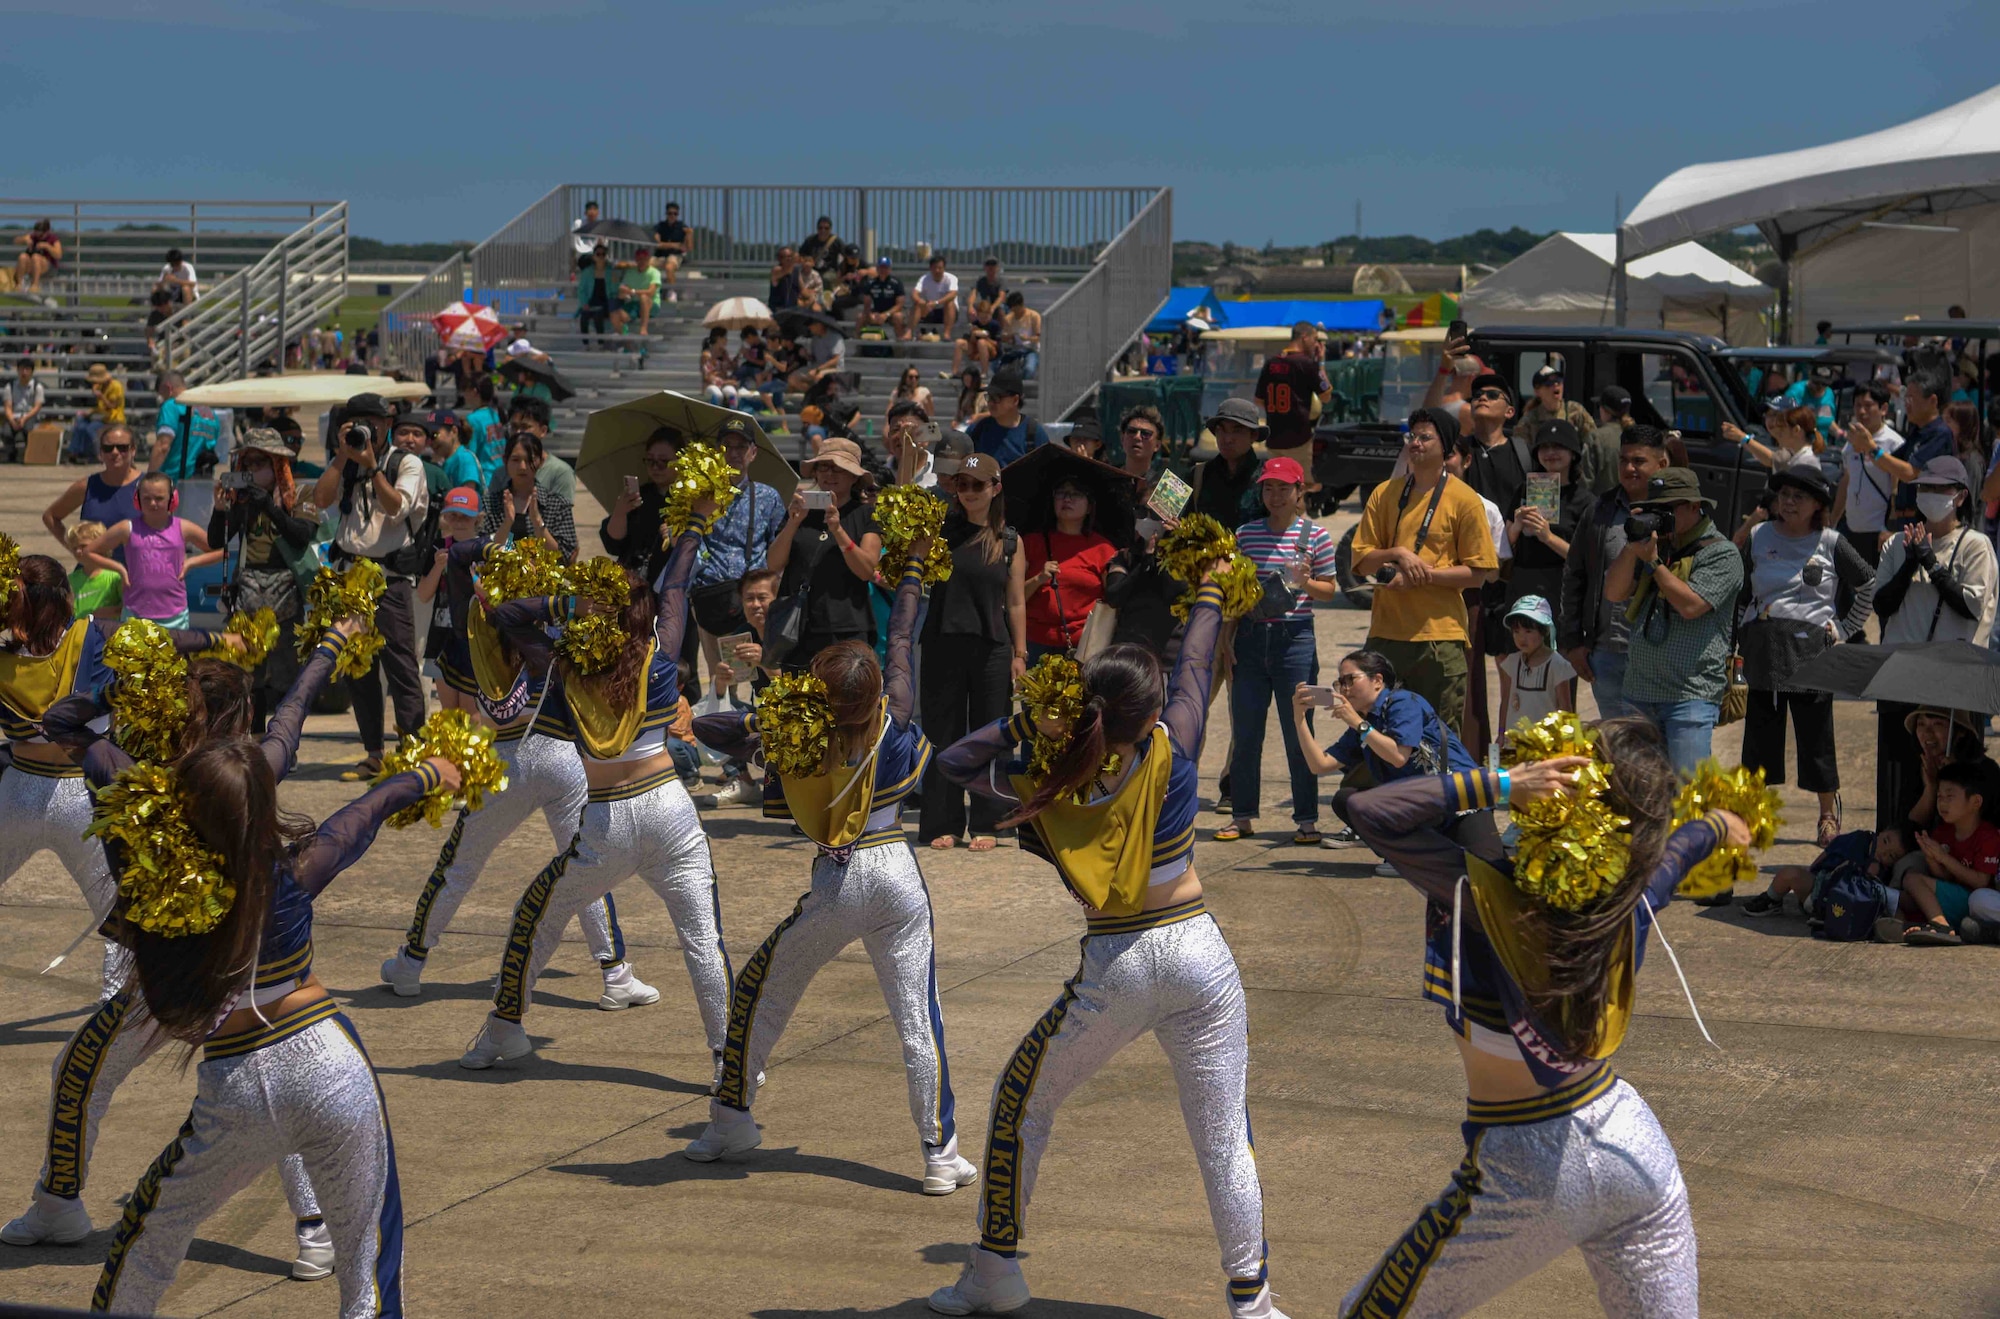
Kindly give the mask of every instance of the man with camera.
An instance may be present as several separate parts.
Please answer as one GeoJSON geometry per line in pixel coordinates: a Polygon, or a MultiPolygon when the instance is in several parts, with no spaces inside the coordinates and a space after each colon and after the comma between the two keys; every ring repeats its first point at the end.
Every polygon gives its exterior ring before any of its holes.
{"type": "Polygon", "coordinates": [[[1744,584],[1744,563],[1735,546],[1715,528],[1710,516],[1714,503],[1701,494],[1698,475],[1690,468],[1670,467],[1651,477],[1623,527],[1626,543],[1609,566],[1604,587],[1604,600],[1625,607],[1629,636],[1622,695],[1625,703],[1660,728],[1676,771],[1686,777],[1711,753],[1712,735],[1730,679],[1734,607],[1744,584]]]}
{"type": "Polygon", "coordinates": [[[340,518],[330,557],[341,568],[362,557],[380,563],[388,583],[374,620],[386,644],[368,673],[346,682],[364,749],[364,760],[341,776],[346,781],[365,781],[379,772],[384,742],[382,681],[387,680],[399,734],[417,731],[427,713],[420,678],[414,617],[414,583],[427,566],[428,547],[418,543],[426,512],[426,478],[421,460],[390,445],[392,413],[380,395],[360,394],[348,400],[337,430],[333,458],[314,486],[312,501],[319,508],[338,507],[340,518]]]}
{"type": "Polygon", "coordinates": [[[1558,622],[1558,647],[1581,678],[1590,683],[1601,716],[1609,718],[1633,713],[1623,694],[1630,628],[1624,603],[1608,600],[1603,589],[1609,568],[1626,547],[1625,526],[1635,503],[1645,499],[1651,479],[1672,465],[1663,430],[1637,423],[1622,430],[1616,466],[1617,484],[1596,499],[1587,521],[1577,531],[1564,566],[1558,622]]]}

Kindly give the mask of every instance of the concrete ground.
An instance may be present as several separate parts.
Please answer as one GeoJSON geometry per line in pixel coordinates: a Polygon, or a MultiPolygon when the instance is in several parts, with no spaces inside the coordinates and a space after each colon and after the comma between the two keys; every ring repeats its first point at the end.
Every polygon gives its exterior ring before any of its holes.
{"type": "MultiPolygon", "coordinates": [[[[658,1005],[614,1015],[595,1011],[596,975],[573,929],[528,1020],[538,1055],[485,1073],[461,1071],[456,1057],[478,1027],[513,900],[553,849],[539,816],[503,847],[434,956],[424,997],[397,1000],[376,982],[442,839],[425,827],[389,834],[320,901],[316,966],[371,1048],[392,1111],[407,1220],[406,1293],[412,1315],[750,1314],[766,1318],[924,1314],[922,1296],[953,1279],[973,1234],[974,1192],[927,1200],[894,1037],[871,969],[858,945],[823,970],[779,1046],[758,1112],[767,1142],[756,1156],[704,1167],[677,1153],[704,1122],[710,1065],[665,909],[635,882],[616,895],[636,969],[663,991],[658,1005]]],[[[1703,1043],[1664,958],[1651,959],[1619,1070],[1646,1095],[1677,1145],[1699,1226],[1705,1306],[1714,1315],[2000,1314],[1994,1097],[2000,1090],[1999,948],[1936,950],[1813,942],[1800,924],[1676,905],[1663,918],[1719,1049],[1703,1043]]],[[[1266,742],[1265,836],[1235,844],[1200,843],[1196,865],[1249,988],[1254,1062],[1249,1080],[1275,1289],[1293,1316],[1326,1315],[1461,1160],[1462,1077],[1436,1008],[1419,1001],[1421,903],[1401,880],[1374,877],[1368,855],[1289,847],[1281,753],[1275,732],[1266,742]]],[[[1087,1319],[1221,1314],[1217,1249],[1162,1053],[1142,1040],[1073,1097],[1044,1164],[1025,1245],[1037,1314],[1087,1319]]],[[[968,1156],[981,1155],[991,1084],[1015,1044],[1076,966],[1081,916],[1047,869],[1008,846],[990,855],[926,852],[959,1128],[968,1156]]],[[[0,1217],[24,1207],[37,1169],[50,1062],[97,995],[92,949],[46,978],[35,973],[88,919],[75,887],[46,854],[30,861],[1,894],[0,1217]]],[[[137,1072],[111,1106],[85,1199],[100,1230],[74,1248],[0,1249],[0,1301],[85,1306],[123,1197],[187,1112],[194,1079],[166,1055],[137,1072]]],[[[173,1315],[329,1316],[335,1286],[287,1282],[293,1231],[276,1176],[268,1174],[205,1224],[162,1310],[173,1315]]],[[[806,887],[811,848],[748,809],[708,816],[730,953],[739,966],[806,887]]],[[[357,750],[346,717],[313,719],[285,804],[322,817],[355,794],[335,777],[357,750]]],[[[1574,1251],[1496,1299],[1485,1314],[1540,1317],[1594,1312],[1589,1277],[1574,1251]]],[[[10,467],[0,477],[0,528],[46,550],[36,518],[62,476],[10,467]]],[[[1872,717],[1844,704],[1839,725],[1850,823],[1872,819],[1872,717]]],[[[1788,790],[1791,814],[1768,864],[1810,859],[1811,799],[1788,790]]],[[[1317,618],[1325,664],[1360,640],[1366,614],[1327,608],[1317,618]]],[[[1211,794],[1229,738],[1217,722],[1202,780],[1211,794]]]]}

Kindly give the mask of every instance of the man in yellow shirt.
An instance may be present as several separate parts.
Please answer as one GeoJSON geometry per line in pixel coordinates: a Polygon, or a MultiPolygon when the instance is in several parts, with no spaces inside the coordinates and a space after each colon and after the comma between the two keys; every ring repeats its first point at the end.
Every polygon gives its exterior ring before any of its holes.
{"type": "Polygon", "coordinates": [[[1379,483],[1370,495],[1352,544],[1356,577],[1377,576],[1366,648],[1389,659],[1402,686],[1424,697],[1453,731],[1462,734],[1468,676],[1467,616],[1462,592],[1492,579],[1499,565],[1481,498],[1470,486],[1444,472],[1444,458],[1458,437],[1457,421],[1446,408],[1425,408],[1410,416],[1405,446],[1408,476],[1379,483]]]}
{"type": "Polygon", "coordinates": [[[79,463],[96,462],[98,436],[108,425],[125,423],[127,419],[124,387],[100,361],[89,366],[87,377],[95,396],[95,405],[90,411],[80,414],[68,437],[69,460],[79,463]]]}

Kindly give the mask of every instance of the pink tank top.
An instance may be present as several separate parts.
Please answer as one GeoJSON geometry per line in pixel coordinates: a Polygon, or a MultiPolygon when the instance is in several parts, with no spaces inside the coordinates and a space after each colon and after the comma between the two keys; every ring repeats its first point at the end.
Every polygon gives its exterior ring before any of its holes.
{"type": "Polygon", "coordinates": [[[141,517],[131,521],[132,530],[126,552],[126,564],[130,579],[124,593],[125,608],[133,615],[154,620],[175,619],[188,611],[186,591],[181,575],[186,553],[181,520],[175,516],[164,529],[153,530],[141,517]]]}

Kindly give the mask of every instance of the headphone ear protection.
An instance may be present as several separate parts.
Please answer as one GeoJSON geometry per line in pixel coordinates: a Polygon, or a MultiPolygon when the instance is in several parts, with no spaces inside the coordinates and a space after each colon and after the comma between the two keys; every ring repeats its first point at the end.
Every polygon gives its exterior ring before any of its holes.
{"type": "Polygon", "coordinates": [[[179,500],[179,492],[177,486],[170,489],[170,496],[169,509],[170,513],[177,512],[179,500]]]}

